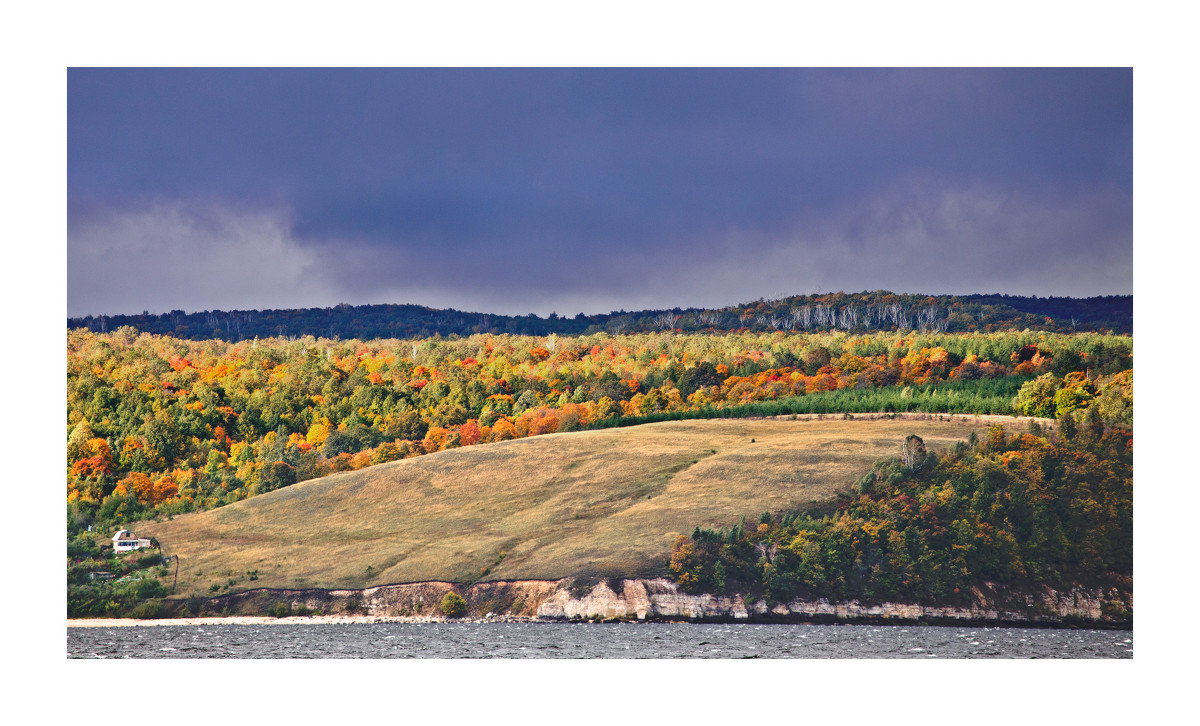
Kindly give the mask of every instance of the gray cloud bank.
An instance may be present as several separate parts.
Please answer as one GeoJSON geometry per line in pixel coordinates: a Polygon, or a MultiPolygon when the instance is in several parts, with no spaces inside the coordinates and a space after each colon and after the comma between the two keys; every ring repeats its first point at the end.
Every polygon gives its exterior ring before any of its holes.
{"type": "Polygon", "coordinates": [[[68,315],[183,310],[307,307],[392,302],[512,314],[597,312],[680,306],[717,307],[741,301],[821,290],[1067,295],[1124,294],[1132,291],[1132,88],[1128,71],[1069,71],[469,71],[335,72],[117,71],[70,74],[68,315]]]}
{"type": "Polygon", "coordinates": [[[287,208],[240,208],[232,205],[165,202],[93,216],[72,231],[68,262],[71,315],[217,309],[323,307],[341,303],[400,302],[507,314],[599,312],[680,306],[717,307],[752,299],[818,291],[883,289],[940,294],[1005,291],[1011,294],[1080,296],[1130,292],[1130,226],[1122,213],[1120,193],[1102,192],[1062,201],[980,188],[961,190],[916,185],[885,191],[875,197],[797,219],[779,233],[730,226],[681,242],[648,245],[634,253],[601,243],[580,251],[565,240],[558,245],[509,239],[493,247],[465,253],[422,240],[403,245],[298,236],[287,208]]]}

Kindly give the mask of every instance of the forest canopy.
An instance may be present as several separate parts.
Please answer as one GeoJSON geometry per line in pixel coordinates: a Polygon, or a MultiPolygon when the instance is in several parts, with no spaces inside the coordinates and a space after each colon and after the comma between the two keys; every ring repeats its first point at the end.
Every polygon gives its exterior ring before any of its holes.
{"type": "Polygon", "coordinates": [[[698,529],[674,542],[669,567],[674,578],[687,592],[749,592],[779,603],[794,598],[964,604],[971,603],[970,589],[992,582],[1036,586],[1111,585],[1128,592],[1132,576],[1132,430],[1106,419],[1093,407],[1080,427],[1067,424],[1051,435],[1032,425],[1029,433],[1007,436],[1002,426],[994,426],[985,438],[962,442],[942,456],[925,450],[918,437],[909,436],[897,457],[880,463],[839,500],[836,511],[820,515],[811,512],[763,513],[757,522],[744,522],[724,532],[698,529]]]}
{"type": "Polygon", "coordinates": [[[68,332],[67,484],[69,529],[210,508],[328,474],[448,449],[541,434],[673,418],[846,411],[930,411],[1081,416],[1093,406],[1112,419],[1132,423],[1132,342],[1128,336],[1091,333],[1062,334],[1034,331],[982,333],[900,332],[747,332],[719,335],[670,331],[619,335],[529,336],[478,334],[469,337],[360,340],[271,337],[246,341],[196,340],[144,333],[127,326],[104,334],[78,328],[68,332]]]}

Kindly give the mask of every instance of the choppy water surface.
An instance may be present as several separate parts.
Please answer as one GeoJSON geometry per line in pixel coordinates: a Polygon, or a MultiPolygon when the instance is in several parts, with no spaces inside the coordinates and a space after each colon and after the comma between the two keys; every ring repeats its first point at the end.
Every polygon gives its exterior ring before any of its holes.
{"type": "Polygon", "coordinates": [[[1132,631],[1119,631],[847,625],[753,624],[647,624],[465,623],[313,624],[287,625],[223,625],[68,628],[67,647],[69,658],[684,658],[1132,658],[1132,631]]]}

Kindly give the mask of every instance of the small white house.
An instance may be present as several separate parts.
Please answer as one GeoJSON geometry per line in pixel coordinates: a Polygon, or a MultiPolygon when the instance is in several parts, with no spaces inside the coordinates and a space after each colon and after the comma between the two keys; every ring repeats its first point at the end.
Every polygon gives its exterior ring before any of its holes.
{"type": "Polygon", "coordinates": [[[115,534],[112,538],[114,551],[118,553],[130,551],[151,546],[151,540],[146,538],[138,538],[128,530],[122,529],[115,534]]]}

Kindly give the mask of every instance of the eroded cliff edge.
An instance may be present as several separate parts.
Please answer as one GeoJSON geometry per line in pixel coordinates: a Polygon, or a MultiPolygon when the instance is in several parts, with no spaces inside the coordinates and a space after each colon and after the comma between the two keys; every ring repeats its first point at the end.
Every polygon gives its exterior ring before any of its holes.
{"type": "Polygon", "coordinates": [[[1128,586],[1086,587],[1058,590],[1043,586],[1022,592],[992,583],[971,590],[970,604],[962,606],[936,606],[891,602],[864,604],[857,601],[798,600],[770,605],[763,601],[748,602],[740,595],[720,596],[682,593],[674,582],[662,578],[599,581],[585,588],[571,578],[557,581],[534,580],[480,583],[466,587],[443,581],[389,585],[359,590],[281,590],[263,589],[186,602],[192,614],[252,615],[270,613],[281,606],[288,611],[333,614],[344,613],[389,618],[439,618],[442,598],[452,590],[466,598],[470,618],[515,618],[544,621],[596,620],[726,622],[859,622],[1068,626],[1132,628],[1132,588],[1128,586]]]}

